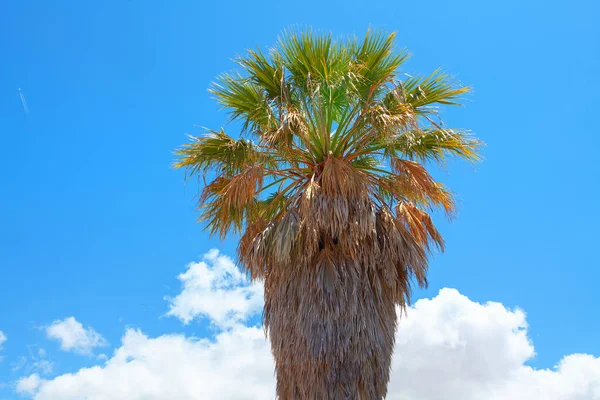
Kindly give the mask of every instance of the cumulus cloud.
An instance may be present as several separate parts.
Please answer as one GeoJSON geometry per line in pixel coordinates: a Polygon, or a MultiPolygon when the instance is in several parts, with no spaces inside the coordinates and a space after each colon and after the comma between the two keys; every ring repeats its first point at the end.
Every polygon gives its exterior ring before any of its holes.
{"type": "Polygon", "coordinates": [[[128,329],[123,337],[121,346],[104,365],[81,369],[74,374],[65,374],[50,380],[39,380],[39,376],[33,375],[18,382],[21,387],[35,387],[34,398],[38,400],[121,399],[181,399],[266,399],[273,398],[274,381],[272,359],[263,331],[257,327],[239,327],[219,334],[214,341],[189,338],[179,335],[164,335],[151,339],[138,330],[128,329]]]}
{"type": "Polygon", "coordinates": [[[61,349],[65,351],[72,351],[81,354],[90,354],[94,348],[99,347],[106,346],[107,342],[100,334],[90,327],[85,328],[82,324],[73,317],[69,317],[62,320],[56,320],[49,326],[45,330],[48,338],[58,340],[60,344],[61,349]]]}
{"type": "Polygon", "coordinates": [[[401,321],[396,337],[396,348],[392,366],[393,370],[389,388],[389,399],[396,400],[488,399],[493,400],[509,399],[582,400],[600,399],[600,358],[579,354],[564,357],[553,369],[534,369],[524,364],[535,355],[533,344],[527,335],[526,316],[522,310],[507,310],[502,304],[493,302],[482,304],[472,301],[454,289],[442,289],[435,298],[418,300],[408,311],[407,318],[401,321]]]}
{"type": "Polygon", "coordinates": [[[188,264],[186,271],[178,276],[182,284],[182,291],[174,298],[166,298],[171,305],[167,315],[178,317],[185,324],[189,323],[196,317],[206,317],[214,324],[221,328],[230,327],[245,320],[261,310],[263,302],[263,285],[258,283],[250,283],[246,275],[242,273],[230,258],[214,249],[205,254],[201,262],[188,264]]]}
{"type": "Polygon", "coordinates": [[[22,394],[33,396],[35,395],[37,390],[40,386],[41,380],[40,376],[36,372],[27,377],[22,378],[17,382],[16,387],[16,392],[22,394]]]}
{"type": "MultiPolygon", "coordinates": [[[[240,293],[249,293],[251,285],[234,272],[227,258],[218,262],[219,254],[212,251],[203,262],[209,284],[185,285],[189,281],[199,281],[201,277],[183,279],[182,295],[196,299],[187,311],[175,315],[188,322],[201,315],[223,328],[213,339],[200,339],[176,335],[148,336],[136,329],[128,329],[123,336],[121,345],[105,363],[44,380],[35,374],[22,378],[16,387],[24,394],[28,394],[36,400],[73,399],[106,400],[119,399],[148,400],[174,398],[183,400],[202,399],[274,399],[273,359],[261,328],[241,324],[257,309],[254,305],[232,306],[213,311],[199,299],[207,299],[209,305],[217,297],[228,303],[231,294],[232,304],[241,304],[240,293]],[[222,264],[229,273],[218,272],[222,264]]],[[[525,365],[536,353],[527,333],[526,314],[520,310],[511,310],[498,303],[490,302],[483,304],[472,301],[454,289],[443,289],[434,298],[418,300],[401,320],[397,333],[388,400],[435,400],[450,399],[473,400],[535,399],[554,400],[600,400],[600,358],[582,354],[567,355],[552,369],[536,369],[525,365]]],[[[246,303],[252,303],[251,296],[245,295],[246,303]]],[[[188,272],[198,263],[188,266],[188,272]]]]}

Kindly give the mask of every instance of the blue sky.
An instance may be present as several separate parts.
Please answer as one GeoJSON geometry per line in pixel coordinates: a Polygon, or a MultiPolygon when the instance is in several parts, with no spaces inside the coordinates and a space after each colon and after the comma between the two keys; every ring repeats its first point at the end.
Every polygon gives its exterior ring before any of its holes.
{"type": "Polygon", "coordinates": [[[0,161],[0,330],[7,338],[0,351],[0,399],[18,398],[13,385],[21,378],[36,372],[47,379],[104,362],[97,354],[113,355],[128,327],[137,327],[151,339],[174,333],[204,338],[217,334],[204,317],[183,325],[181,318],[166,316],[173,304],[168,301],[186,291],[177,276],[214,247],[233,257],[237,239],[210,239],[195,222],[194,199],[197,188],[193,182],[184,185],[182,172],[172,170],[173,150],[186,141],[185,134],[202,134],[201,125],[219,129],[227,120],[206,90],[216,75],[233,67],[231,58],[249,48],[271,46],[284,27],[307,25],[339,35],[363,34],[369,26],[396,32],[399,46],[406,46],[414,56],[404,69],[408,73],[428,73],[440,65],[475,90],[465,107],[443,113],[448,125],[470,129],[487,143],[482,164],[453,163],[439,177],[460,195],[459,217],[451,223],[438,221],[447,241],[447,252],[432,261],[429,289],[415,292],[415,298],[434,298],[442,287],[454,288],[474,303],[499,302],[509,309],[524,309],[535,354],[525,364],[539,369],[550,368],[568,354],[585,353],[600,357],[597,281],[600,277],[595,255],[599,216],[597,202],[600,169],[596,161],[599,140],[595,105],[600,87],[600,29],[596,21],[600,8],[593,0],[483,2],[479,1],[377,2],[195,2],[44,2],[7,0],[0,8],[0,129],[4,151],[0,161]],[[105,344],[86,354],[62,349],[47,331],[50,324],[71,316],[103,337],[105,344]],[[52,363],[52,372],[36,371],[36,359],[52,363]],[[19,87],[28,104],[27,114],[21,101],[19,87]]]}

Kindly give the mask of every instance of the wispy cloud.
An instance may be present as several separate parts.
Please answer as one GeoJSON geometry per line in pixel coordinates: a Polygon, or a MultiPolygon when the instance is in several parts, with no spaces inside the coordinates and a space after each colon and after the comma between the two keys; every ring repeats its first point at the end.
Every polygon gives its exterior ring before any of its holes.
{"type": "MultiPolygon", "coordinates": [[[[1,331],[0,332],[0,350],[2,350],[2,346],[3,344],[7,339],[6,335],[1,331]]],[[[2,357],[3,358],[0,354],[0,361],[2,361],[2,357]]]]}
{"type": "Polygon", "coordinates": [[[46,350],[36,345],[27,345],[28,355],[19,357],[16,362],[11,363],[11,368],[13,372],[21,371],[21,373],[33,373],[33,372],[45,375],[51,374],[54,370],[54,363],[46,358],[47,354],[46,350]]]}
{"type": "Polygon", "coordinates": [[[29,114],[29,109],[26,100],[25,96],[22,91],[21,88],[18,88],[19,95],[25,112],[28,116],[29,114]]]}

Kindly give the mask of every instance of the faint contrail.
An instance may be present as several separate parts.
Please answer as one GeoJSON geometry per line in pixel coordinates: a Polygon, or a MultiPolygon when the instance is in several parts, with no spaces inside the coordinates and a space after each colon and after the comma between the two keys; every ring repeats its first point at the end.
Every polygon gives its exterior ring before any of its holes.
{"type": "Polygon", "coordinates": [[[29,111],[25,97],[21,90],[21,88],[18,88],[19,93],[21,101],[22,101],[23,107],[26,114],[29,115],[29,111]]]}

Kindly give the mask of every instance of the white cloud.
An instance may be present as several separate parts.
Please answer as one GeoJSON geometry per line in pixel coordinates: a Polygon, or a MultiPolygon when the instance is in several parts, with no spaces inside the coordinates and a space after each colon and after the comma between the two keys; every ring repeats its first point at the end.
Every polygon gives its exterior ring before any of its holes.
{"type": "MultiPolygon", "coordinates": [[[[104,365],[81,369],[76,374],[65,374],[50,380],[41,380],[35,391],[35,400],[77,400],[85,398],[90,400],[129,399],[149,400],[170,399],[215,399],[248,400],[273,398],[274,379],[271,355],[262,330],[257,327],[239,327],[217,335],[216,341],[197,340],[179,335],[165,335],[155,338],[149,338],[138,330],[130,329],[124,335],[121,346],[104,365]]],[[[39,382],[39,376],[33,375],[18,382],[21,387],[34,387],[33,383],[39,382]]]]}
{"type": "Polygon", "coordinates": [[[396,348],[389,390],[391,400],[439,400],[453,398],[469,400],[483,399],[496,400],[506,399],[585,400],[600,399],[600,358],[579,354],[564,357],[554,369],[534,369],[524,364],[534,356],[534,345],[528,338],[525,314],[519,310],[507,310],[502,304],[492,302],[481,304],[472,301],[453,289],[442,289],[435,298],[418,300],[409,310],[407,318],[401,321],[396,337],[396,348]]]}
{"type": "Polygon", "coordinates": [[[90,354],[95,347],[107,346],[107,341],[91,327],[86,328],[73,317],[69,317],[62,320],[54,321],[50,326],[46,327],[46,333],[48,337],[59,341],[61,349],[67,351],[73,351],[80,354],[90,354]]]}
{"type": "Polygon", "coordinates": [[[167,314],[178,318],[186,324],[198,317],[207,317],[213,323],[221,328],[230,327],[245,320],[261,310],[263,302],[263,285],[258,283],[249,283],[247,276],[243,274],[229,257],[219,254],[219,250],[213,249],[204,256],[201,262],[188,264],[186,271],[177,277],[182,283],[182,291],[174,298],[167,298],[170,304],[170,308],[167,314]]]}
{"type": "MultiPolygon", "coordinates": [[[[229,259],[212,252],[201,263],[191,264],[182,276],[183,290],[171,303],[171,313],[187,323],[198,316],[205,316],[222,329],[213,340],[189,338],[182,335],[164,335],[152,338],[135,329],[128,329],[122,339],[121,345],[107,361],[99,365],[46,380],[34,373],[18,382],[21,393],[30,393],[35,400],[75,399],[104,400],[122,399],[147,400],[174,398],[182,400],[203,399],[274,399],[273,361],[261,328],[245,326],[241,323],[256,311],[251,287],[229,259]],[[215,299],[234,304],[212,310],[215,299]],[[176,302],[176,298],[192,300],[176,302]],[[240,293],[247,293],[241,300],[240,293]]],[[[526,317],[523,311],[506,309],[502,304],[490,302],[483,304],[472,301],[453,289],[442,289],[435,298],[418,300],[400,322],[388,396],[389,400],[436,400],[447,399],[478,400],[533,399],[556,400],[600,400],[600,358],[582,354],[567,355],[553,369],[535,369],[524,364],[534,356],[534,347],[527,335],[526,317]]]]}
{"type": "Polygon", "coordinates": [[[36,372],[28,377],[22,378],[17,382],[16,387],[16,392],[22,394],[27,394],[32,396],[36,394],[36,392],[40,385],[41,381],[40,377],[36,372]]]}

